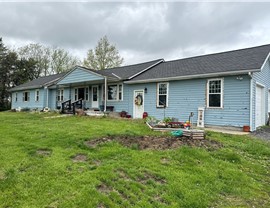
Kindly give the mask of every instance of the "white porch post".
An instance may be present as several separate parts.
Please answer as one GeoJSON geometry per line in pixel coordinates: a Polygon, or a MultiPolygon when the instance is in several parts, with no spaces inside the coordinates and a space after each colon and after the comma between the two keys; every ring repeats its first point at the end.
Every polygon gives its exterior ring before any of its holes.
{"type": "Polygon", "coordinates": [[[107,100],[107,77],[105,77],[104,91],[104,112],[106,112],[107,100]]]}

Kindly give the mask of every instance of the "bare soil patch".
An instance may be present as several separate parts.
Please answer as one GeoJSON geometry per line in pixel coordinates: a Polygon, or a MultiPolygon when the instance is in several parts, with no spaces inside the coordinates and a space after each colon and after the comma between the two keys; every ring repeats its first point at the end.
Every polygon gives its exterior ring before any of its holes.
{"type": "Polygon", "coordinates": [[[37,155],[44,156],[50,156],[52,154],[52,150],[46,149],[38,149],[36,152],[37,155]]]}
{"type": "Polygon", "coordinates": [[[83,154],[79,154],[75,155],[73,158],[72,156],[72,161],[75,162],[85,162],[87,160],[87,156],[83,154]]]}
{"type": "Polygon", "coordinates": [[[149,180],[153,180],[154,182],[159,184],[163,184],[167,183],[165,179],[151,173],[145,171],[143,174],[143,176],[138,179],[138,183],[139,182],[143,184],[146,184],[149,180]]]}
{"type": "Polygon", "coordinates": [[[270,127],[262,127],[264,128],[260,128],[250,134],[250,135],[261,139],[270,141],[270,127]]]}
{"type": "Polygon", "coordinates": [[[88,147],[95,148],[96,146],[104,144],[108,142],[114,141],[118,142],[124,146],[141,150],[149,149],[152,150],[158,150],[175,149],[181,146],[186,145],[194,147],[202,147],[211,150],[219,149],[219,148],[223,146],[218,142],[213,140],[203,139],[198,140],[185,137],[175,138],[177,137],[165,137],[143,136],[139,137],[127,136],[111,136],[109,137],[101,138],[93,140],[86,141],[85,143],[88,147]]]}
{"type": "Polygon", "coordinates": [[[102,185],[101,183],[98,187],[97,185],[97,190],[102,193],[108,194],[112,191],[114,190],[110,187],[109,187],[102,183],[102,185]]]}

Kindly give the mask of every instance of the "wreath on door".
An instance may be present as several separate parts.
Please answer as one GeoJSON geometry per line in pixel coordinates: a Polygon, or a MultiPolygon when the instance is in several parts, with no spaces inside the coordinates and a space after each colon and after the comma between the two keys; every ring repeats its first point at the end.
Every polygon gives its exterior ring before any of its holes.
{"type": "Polygon", "coordinates": [[[143,103],[143,99],[142,95],[137,95],[135,98],[135,105],[141,106],[143,103]]]}

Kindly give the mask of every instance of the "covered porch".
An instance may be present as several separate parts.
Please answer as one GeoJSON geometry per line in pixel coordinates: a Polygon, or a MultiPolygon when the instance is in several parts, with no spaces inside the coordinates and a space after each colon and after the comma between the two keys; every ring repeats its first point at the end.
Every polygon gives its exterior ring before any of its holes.
{"type": "Polygon", "coordinates": [[[104,112],[109,111],[113,111],[113,106],[107,106],[108,95],[107,94],[108,82],[112,82],[116,80],[113,78],[101,75],[97,73],[80,67],[77,67],[69,73],[60,80],[57,83],[54,87],[56,92],[55,105],[57,109],[61,110],[62,113],[71,113],[75,114],[76,109],[79,109],[91,111],[100,111],[104,112]]]}

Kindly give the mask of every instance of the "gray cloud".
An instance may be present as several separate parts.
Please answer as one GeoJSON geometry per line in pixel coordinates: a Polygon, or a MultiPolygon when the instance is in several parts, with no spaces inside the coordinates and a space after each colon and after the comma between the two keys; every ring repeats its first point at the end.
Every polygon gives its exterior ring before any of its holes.
{"type": "Polygon", "coordinates": [[[125,64],[129,64],[158,58],[173,59],[202,54],[270,43],[270,15],[269,11],[270,3],[190,3],[184,2],[164,3],[70,3],[49,3],[0,3],[0,30],[6,44],[20,46],[31,42],[35,42],[62,47],[73,52],[81,57],[85,56],[87,49],[94,48],[97,42],[102,36],[107,35],[110,41],[116,45],[125,60],[125,64]]]}

